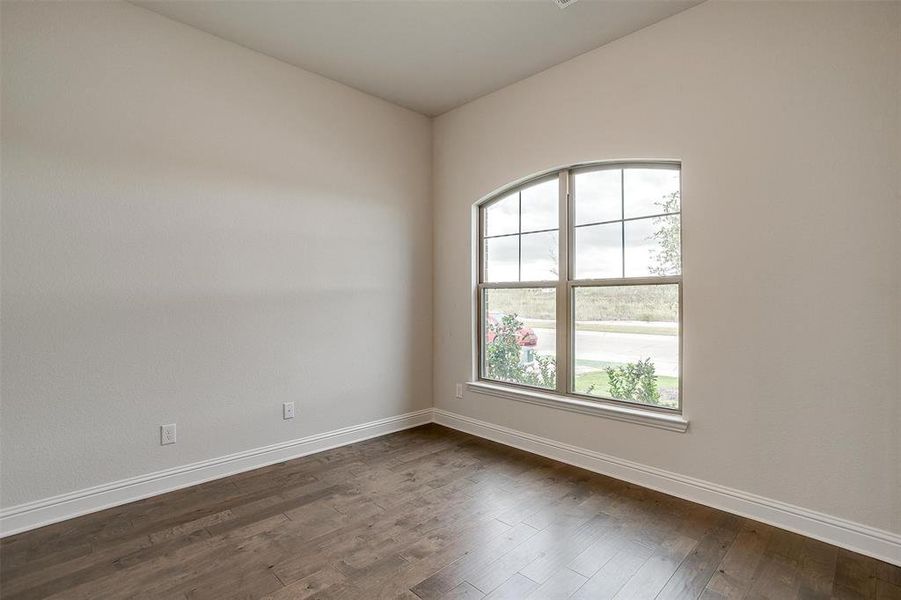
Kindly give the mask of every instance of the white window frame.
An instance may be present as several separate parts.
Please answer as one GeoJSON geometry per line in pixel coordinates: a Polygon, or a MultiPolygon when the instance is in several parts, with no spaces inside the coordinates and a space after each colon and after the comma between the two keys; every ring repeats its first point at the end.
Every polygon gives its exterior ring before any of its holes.
{"type": "MultiPolygon", "coordinates": [[[[475,293],[475,376],[468,388],[480,393],[558,407],[577,412],[602,415],[677,431],[686,431],[688,423],[683,417],[683,279],[681,266],[678,276],[625,277],[600,279],[574,279],[574,235],[576,227],[571,218],[574,213],[574,177],[578,173],[602,170],[637,168],[672,169],[680,171],[680,204],[678,213],[680,220],[680,245],[681,249],[683,199],[681,191],[681,162],[672,160],[622,161],[580,164],[547,172],[506,187],[476,205],[477,283],[475,293]],[[654,284],[673,284],[678,286],[679,365],[679,405],[675,408],[648,405],[612,398],[581,394],[574,391],[574,298],[576,288],[654,284]],[[485,377],[484,332],[485,289],[554,288],[556,292],[556,389],[550,390],[517,383],[497,381],[485,377]],[[558,254],[558,280],[511,282],[485,282],[485,239],[486,209],[511,193],[553,178],[559,181],[558,254]]],[[[634,220],[662,215],[649,215],[628,219],[621,213],[621,218],[602,223],[624,223],[634,220]]],[[[592,222],[578,227],[601,224],[592,222]]],[[[626,191],[620,187],[623,198],[626,191]]]]}

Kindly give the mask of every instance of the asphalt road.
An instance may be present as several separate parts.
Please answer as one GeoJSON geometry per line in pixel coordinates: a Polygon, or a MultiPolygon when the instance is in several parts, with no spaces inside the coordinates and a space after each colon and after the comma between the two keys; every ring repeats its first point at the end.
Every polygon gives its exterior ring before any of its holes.
{"type": "MultiPolygon", "coordinates": [[[[678,336],[625,333],[617,333],[582,331],[576,333],[576,358],[582,360],[591,360],[623,363],[631,362],[650,357],[655,366],[657,375],[678,376],[678,336]]],[[[537,353],[553,353],[555,349],[555,333],[553,329],[533,328],[538,338],[537,353]]],[[[596,369],[577,367],[577,373],[596,369]]]]}

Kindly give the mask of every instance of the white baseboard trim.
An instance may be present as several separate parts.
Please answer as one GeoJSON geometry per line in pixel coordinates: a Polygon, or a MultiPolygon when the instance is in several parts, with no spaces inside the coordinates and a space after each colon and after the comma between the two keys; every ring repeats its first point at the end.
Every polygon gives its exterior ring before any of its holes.
{"type": "Polygon", "coordinates": [[[901,566],[901,535],[716,484],[596,452],[440,409],[425,409],[418,411],[361,424],[97,486],[0,510],[0,537],[6,536],[205,482],[432,422],[579,467],[769,524],[901,566]]]}
{"type": "Polygon", "coordinates": [[[727,487],[585,449],[436,408],[433,419],[439,424],[497,442],[625,481],[762,522],[901,566],[901,535],[727,487]]]}
{"type": "Polygon", "coordinates": [[[0,538],[90,513],[272,464],[425,424],[432,421],[432,409],[430,408],[254,449],[96,486],[0,510],[0,538]]]}

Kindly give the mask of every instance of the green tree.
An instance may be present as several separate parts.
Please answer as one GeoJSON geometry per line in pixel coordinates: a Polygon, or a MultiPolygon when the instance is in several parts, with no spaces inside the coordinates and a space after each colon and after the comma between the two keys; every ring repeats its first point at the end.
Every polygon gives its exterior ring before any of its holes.
{"type": "Polygon", "coordinates": [[[525,326],[515,313],[502,317],[498,323],[488,323],[488,331],[494,333],[494,339],[486,345],[486,374],[489,379],[518,383],[552,389],[556,387],[556,362],[554,357],[538,355],[533,364],[523,364],[521,359],[520,332],[525,326]]]}
{"type": "Polygon", "coordinates": [[[657,384],[657,378],[655,374],[655,365],[648,358],[634,363],[629,363],[616,367],[607,367],[605,370],[608,376],[610,393],[613,398],[638,402],[646,404],[659,405],[661,396],[657,384]]]}
{"type": "MultiPolygon", "coordinates": [[[[673,216],[666,216],[655,219],[660,227],[652,236],[658,243],[659,250],[651,250],[652,257],[656,262],[650,266],[651,273],[658,276],[674,275],[681,273],[681,257],[680,218],[673,216]]],[[[680,192],[676,191],[666,196],[660,201],[654,203],[661,208],[661,213],[670,213],[680,211],[680,192]]]]}

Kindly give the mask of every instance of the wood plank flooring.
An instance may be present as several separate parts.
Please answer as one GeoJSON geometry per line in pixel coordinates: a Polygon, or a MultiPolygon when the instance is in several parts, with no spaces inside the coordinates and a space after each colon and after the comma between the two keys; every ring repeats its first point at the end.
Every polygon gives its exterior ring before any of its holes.
{"type": "Polygon", "coordinates": [[[141,598],[190,600],[240,598],[295,599],[553,599],[700,598],[704,600],[773,598],[901,600],[901,569],[827,544],[434,425],[427,425],[122,506],[4,539],[0,544],[0,594],[4,600],[141,598]]]}

